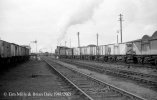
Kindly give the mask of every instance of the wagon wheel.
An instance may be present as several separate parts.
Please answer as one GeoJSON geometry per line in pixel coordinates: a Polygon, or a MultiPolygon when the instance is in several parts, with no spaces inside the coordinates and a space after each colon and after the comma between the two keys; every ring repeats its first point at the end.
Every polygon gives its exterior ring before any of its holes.
{"type": "Polygon", "coordinates": [[[124,59],[125,64],[126,63],[129,63],[129,60],[128,59],[124,59]]]}
{"type": "Polygon", "coordinates": [[[143,62],[144,64],[148,63],[148,58],[145,58],[143,62]]]}
{"type": "Polygon", "coordinates": [[[144,63],[143,62],[142,58],[138,58],[138,63],[140,64],[144,63]]]}

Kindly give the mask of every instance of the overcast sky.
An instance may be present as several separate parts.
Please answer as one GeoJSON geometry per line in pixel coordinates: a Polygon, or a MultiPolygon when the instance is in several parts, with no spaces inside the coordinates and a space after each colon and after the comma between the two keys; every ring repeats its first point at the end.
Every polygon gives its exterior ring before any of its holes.
{"type": "MultiPolygon", "coordinates": [[[[6,41],[16,43],[22,45],[28,45],[31,41],[38,40],[38,50],[40,49],[43,51],[54,51],[57,45],[65,45],[65,41],[67,41],[66,45],[70,47],[70,39],[71,41],[71,47],[78,47],[77,36],[77,32],[80,32],[80,36],[81,46],[92,44],[96,44],[96,33],[100,34],[99,35],[99,45],[107,44],[116,43],[117,30],[119,30],[119,13],[123,14],[123,42],[142,38],[142,36],[146,34],[151,36],[157,29],[157,9],[156,11],[157,4],[157,0],[0,0],[0,38],[6,41]]],[[[32,50],[34,50],[35,45],[31,43],[32,50]]]]}

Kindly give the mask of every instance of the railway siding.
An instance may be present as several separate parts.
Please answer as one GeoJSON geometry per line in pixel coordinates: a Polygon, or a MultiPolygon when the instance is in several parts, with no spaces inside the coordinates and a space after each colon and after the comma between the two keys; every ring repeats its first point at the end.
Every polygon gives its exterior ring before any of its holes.
{"type": "Polygon", "coordinates": [[[153,90],[146,87],[144,87],[140,85],[135,83],[136,82],[131,82],[125,79],[114,77],[109,75],[103,74],[96,72],[93,70],[93,71],[86,69],[78,67],[74,65],[73,65],[57,60],[54,61],[57,62],[63,65],[72,69],[76,69],[80,71],[96,78],[106,82],[113,85],[123,89],[132,93],[138,94],[139,95],[149,100],[156,100],[157,98],[157,92],[153,90]]]}
{"type": "Polygon", "coordinates": [[[96,65],[98,65],[104,67],[114,68],[129,72],[130,71],[131,72],[145,74],[146,77],[146,75],[149,76],[156,76],[157,78],[157,70],[155,69],[144,67],[140,66],[142,67],[136,67],[136,65],[128,64],[121,64],[109,63],[105,63],[107,62],[103,63],[90,61],[85,60],[87,61],[79,60],[73,60],[81,63],[89,64],[96,65]]]}
{"type": "Polygon", "coordinates": [[[151,85],[155,87],[152,88],[157,88],[156,85],[157,87],[157,76],[146,74],[138,72],[124,70],[122,69],[114,68],[106,67],[94,64],[93,64],[82,62],[78,61],[80,62],[68,60],[64,60],[65,62],[73,64],[79,66],[77,67],[81,67],[89,69],[89,70],[93,70],[103,73],[105,72],[106,74],[115,75],[113,76],[118,76],[131,79],[132,80],[139,81],[137,82],[143,83],[147,85],[151,85]]]}
{"type": "MultiPolygon", "coordinates": [[[[85,91],[87,92],[87,94],[91,95],[91,97],[95,98],[97,100],[105,100],[103,99],[112,100],[127,100],[125,99],[134,100],[146,100],[144,99],[139,97],[133,94],[123,90],[115,87],[108,84],[106,84],[103,82],[90,76],[83,73],[81,73],[75,70],[74,72],[71,67],[67,73],[67,69],[62,66],[66,66],[64,65],[57,64],[57,68],[55,64],[55,68],[56,68],[61,72],[67,77],[71,79],[71,80],[85,91]],[[99,86],[94,85],[92,84],[96,84],[99,86]],[[87,77],[87,79],[83,79],[86,77],[87,77]],[[84,75],[83,76],[83,77],[80,76],[84,75]],[[105,89],[106,91],[106,92],[104,91],[105,89]],[[92,93],[94,92],[95,94],[92,93]],[[111,92],[111,97],[110,95],[111,92]],[[81,83],[81,87],[80,85],[81,83]],[[92,80],[94,81],[91,81],[92,80]],[[98,90],[100,91],[97,91],[98,90]]],[[[55,61],[49,59],[49,61],[53,66],[54,64],[54,62],[56,63],[58,61],[55,61]]]]}

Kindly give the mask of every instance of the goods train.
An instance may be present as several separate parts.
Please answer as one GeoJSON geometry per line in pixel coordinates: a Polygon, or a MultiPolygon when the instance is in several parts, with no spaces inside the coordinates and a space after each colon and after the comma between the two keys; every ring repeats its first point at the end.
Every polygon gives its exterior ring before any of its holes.
{"type": "Polygon", "coordinates": [[[99,60],[107,62],[108,61],[113,61],[117,62],[119,61],[127,63],[141,63],[139,64],[149,63],[157,65],[157,30],[150,38],[148,35],[144,35],[141,39],[136,40],[127,42],[114,44],[102,45],[97,46],[95,45],[90,45],[81,47],[71,48],[66,47],[62,46],[57,46],[55,53],[57,58],[61,58],[78,59],[95,60],[99,60]]]}
{"type": "Polygon", "coordinates": [[[7,42],[2,40],[0,40],[0,65],[6,65],[16,63],[27,60],[29,59],[30,51],[30,47],[28,46],[22,46],[12,43],[7,42]]]}

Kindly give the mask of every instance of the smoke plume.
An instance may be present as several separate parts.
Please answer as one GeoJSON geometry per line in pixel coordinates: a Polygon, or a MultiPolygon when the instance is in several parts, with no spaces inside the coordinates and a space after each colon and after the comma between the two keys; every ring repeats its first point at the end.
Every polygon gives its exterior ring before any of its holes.
{"type": "Polygon", "coordinates": [[[59,21],[58,25],[59,29],[58,31],[60,35],[60,37],[58,39],[58,43],[63,39],[64,39],[65,36],[68,28],[72,26],[77,24],[81,24],[91,19],[94,13],[95,8],[96,8],[101,4],[103,0],[79,0],[79,4],[74,8],[71,8],[69,12],[64,15],[62,19],[59,21]]]}

